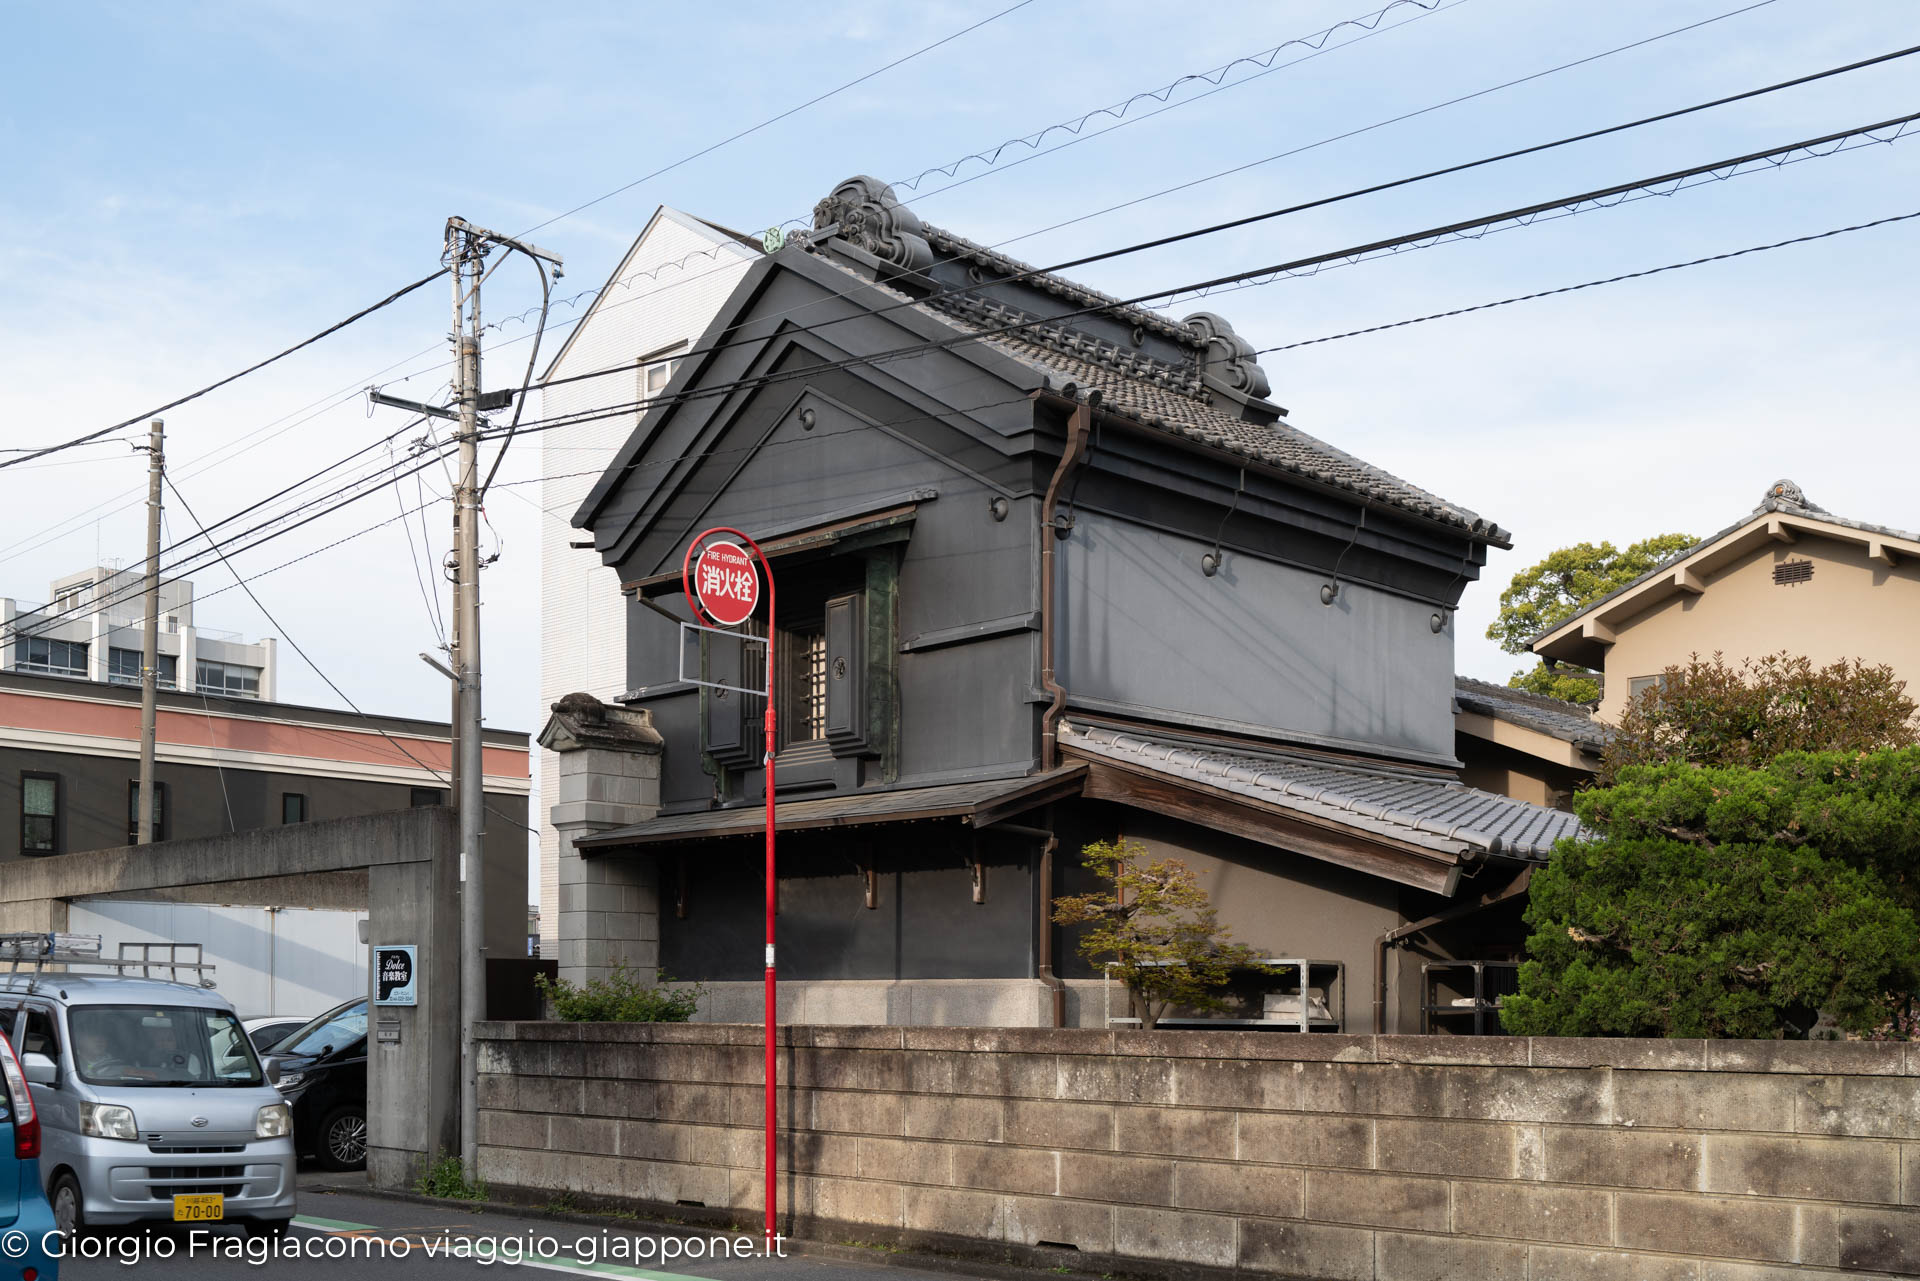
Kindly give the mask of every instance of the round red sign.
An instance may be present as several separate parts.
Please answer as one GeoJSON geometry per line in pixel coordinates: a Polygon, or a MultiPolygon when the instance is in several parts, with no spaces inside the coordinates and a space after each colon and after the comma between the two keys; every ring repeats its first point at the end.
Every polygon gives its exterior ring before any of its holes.
{"type": "Polygon", "coordinates": [[[707,546],[692,566],[693,590],[701,607],[714,622],[724,626],[733,626],[750,618],[757,606],[760,587],[758,574],[752,560],[744,549],[732,542],[720,541],[707,546]]]}

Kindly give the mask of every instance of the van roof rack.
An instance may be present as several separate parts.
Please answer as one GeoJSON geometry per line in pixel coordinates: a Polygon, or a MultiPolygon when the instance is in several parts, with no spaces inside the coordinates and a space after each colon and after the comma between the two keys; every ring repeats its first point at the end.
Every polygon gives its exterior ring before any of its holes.
{"type": "Polygon", "coordinates": [[[129,978],[134,970],[143,978],[163,977],[165,981],[182,982],[179,973],[184,970],[199,987],[214,988],[213,965],[202,961],[201,943],[121,943],[119,957],[104,958],[102,935],[61,932],[0,933],[0,962],[11,963],[4,987],[13,991],[15,980],[22,976],[24,966],[31,966],[26,990],[33,991],[49,966],[65,966],[65,972],[82,974],[99,969],[129,978]],[[181,953],[190,949],[191,959],[181,959],[181,953]],[[157,969],[168,972],[163,976],[154,974],[157,969]],[[165,948],[165,957],[155,954],[165,948]]]}

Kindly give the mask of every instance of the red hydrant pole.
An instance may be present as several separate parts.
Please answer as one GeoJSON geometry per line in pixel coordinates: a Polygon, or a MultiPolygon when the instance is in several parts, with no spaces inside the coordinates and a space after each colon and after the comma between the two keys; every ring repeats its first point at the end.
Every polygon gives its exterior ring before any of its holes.
{"type": "MultiPolygon", "coordinates": [[[[753,539],[731,527],[714,527],[702,532],[690,543],[683,564],[683,587],[694,619],[718,626],[723,622],[704,608],[693,586],[691,572],[695,551],[714,535],[733,535],[754,552],[765,574],[767,601],[764,772],[765,822],[765,937],[764,1154],[763,1158],[765,1227],[768,1249],[773,1247],[777,1222],[777,1111],[775,918],[777,902],[776,849],[775,758],[777,747],[775,685],[777,635],[774,576],[769,558],[753,539]]],[[[747,609],[729,623],[749,624],[753,607],[750,598],[746,600],[747,609]]]]}
{"type": "Polygon", "coordinates": [[[776,1157],[777,1110],[775,1032],[777,1019],[776,1000],[775,928],[777,895],[775,848],[776,833],[775,798],[776,713],[774,695],[774,649],[777,634],[774,625],[774,597],[771,568],[762,553],[762,564],[766,565],[769,595],[766,688],[764,785],[766,812],[765,866],[765,1000],[764,1120],[765,1228],[769,1250],[776,1234],[777,1177],[776,1157]]]}

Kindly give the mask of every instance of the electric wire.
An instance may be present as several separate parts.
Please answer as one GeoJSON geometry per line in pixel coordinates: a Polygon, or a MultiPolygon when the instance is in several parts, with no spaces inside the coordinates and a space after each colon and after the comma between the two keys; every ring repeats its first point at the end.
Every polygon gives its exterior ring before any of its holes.
{"type": "MultiPolygon", "coordinates": [[[[222,763],[220,750],[215,743],[214,721],[205,687],[199,683],[197,672],[193,676],[194,687],[201,700],[208,733],[208,749],[215,766],[228,824],[228,833],[238,832],[222,763]]],[[[163,506],[159,515],[168,540],[172,541],[170,523],[163,506]]],[[[179,663],[176,656],[176,690],[180,685],[179,663]]],[[[152,676],[157,685],[159,673],[155,672],[152,676]]],[[[143,671],[143,682],[147,677],[143,671]]]]}
{"type": "Polygon", "coordinates": [[[384,298],[307,338],[248,367],[188,394],[135,415],[123,421],[59,444],[43,447],[15,459],[0,460],[0,469],[75,447],[130,426],[208,394],[301,350],[386,307],[445,274],[444,268],[392,292],[384,298]]]}
{"type": "MultiPolygon", "coordinates": [[[[1402,114],[1134,198],[1003,241],[1001,245],[1012,244],[1183,191],[1295,155],[1556,74],[1765,7],[1775,0],[1761,1],[1556,66],[1402,114]]],[[[1701,105],[1690,110],[1700,110],[1838,74],[1910,54],[1914,50],[1906,50],[1701,105]]],[[[1648,123],[1689,113],[1681,111],[1637,123],[1648,123]]],[[[924,194],[933,196],[963,183],[956,183],[924,194]]],[[[1581,136],[1595,138],[1607,130],[1581,136]]],[[[1523,150],[1513,155],[1529,154],[1523,150]]]]}
{"type": "MultiPolygon", "coordinates": [[[[1795,87],[1920,53],[1918,45],[1685,107],[1343,192],[1146,240],[1036,268],[1027,268],[995,279],[996,284],[1005,284],[1060,272],[1300,213],[1657,123],[1795,87]]],[[[788,333],[817,333],[831,326],[914,307],[973,292],[973,285],[937,289],[927,296],[906,298],[878,307],[789,329],[788,333]]],[[[637,360],[542,382],[542,389],[638,369],[637,360]]],[[[739,346],[763,343],[764,337],[739,337],[688,350],[680,358],[704,357],[739,346]]],[[[1679,176],[1753,161],[1766,152],[1681,172],[1679,176]]],[[[1854,130],[1793,145],[1785,150],[1800,150],[1865,130],[1854,130]]],[[[816,300],[755,320],[768,321],[817,304],[816,300]]],[[[1104,307],[1132,306],[1138,300],[1113,300],[1104,307]]],[[[1913,118],[1908,117],[1865,128],[1887,128],[1913,118]]],[[[1677,175],[1667,175],[1649,182],[1661,182],[1677,175]]],[[[1161,298],[1161,292],[1144,297],[1161,298]]]]}
{"type": "MultiPolygon", "coordinates": [[[[356,714],[402,755],[444,785],[451,786],[448,776],[419,758],[368,714],[329,676],[262,602],[247,578],[241,576],[222,551],[221,561],[236,580],[234,585],[241,588],[274,628],[276,634],[286,641],[318,677],[356,714]]],[[[176,486],[162,475],[189,517],[199,524],[198,518],[176,486]]],[[[524,827],[528,826],[488,806],[487,811],[524,827]]]]}
{"type": "MultiPolygon", "coordinates": [[[[515,242],[510,248],[524,254],[535,266],[539,276],[543,300],[541,305],[538,325],[534,333],[523,384],[531,384],[542,338],[546,328],[550,298],[550,281],[543,261],[515,242]]],[[[484,481],[476,494],[476,503],[482,502],[510,447],[527,398],[525,392],[516,396],[512,421],[484,481]]]]}
{"type": "MultiPolygon", "coordinates": [[[[1166,297],[1254,281],[1268,283],[1289,273],[1415,248],[1423,248],[1502,223],[1535,221],[1544,213],[1561,208],[1612,208],[1604,201],[1640,189],[1649,189],[1726,169],[1725,178],[1765,170],[1746,167],[1764,162],[1777,169],[1798,151],[1804,160],[1835,154],[1812,149],[1862,136],[1873,142],[1895,142],[1920,115],[1920,111],[1902,117],[1665,174],[1358,245],[1120,299],[1107,299],[1067,312],[964,331],[951,336],[796,369],[721,382],[673,394],[522,424],[521,433],[598,420],[643,409],[730,394],[745,388],[767,386],[861,365],[874,365],[1057,323],[1073,318],[1166,297]],[[1893,138],[1875,138],[1872,134],[1895,128],[1893,138]]],[[[549,381],[547,387],[625,371],[632,366],[620,366],[549,381]]],[[[911,299],[863,314],[872,315],[922,301],[911,299]]],[[[808,326],[777,330],[781,338],[808,331],[808,326]]]]}
{"type": "MultiPolygon", "coordinates": [[[[175,471],[183,478],[193,478],[233,460],[352,401],[359,399],[368,380],[364,377],[185,461],[175,471]]],[[[127,490],[0,548],[1,564],[71,535],[80,524],[124,511],[145,501],[145,485],[127,490]],[[108,507],[118,499],[120,505],[108,507]]],[[[375,379],[436,349],[430,346],[367,376],[375,379]]],[[[421,370],[392,381],[405,382],[427,371],[421,370]]]]}
{"type": "MultiPolygon", "coordinates": [[[[1760,0],[1754,3],[1581,58],[1406,113],[1311,143],[1259,160],[1195,180],[1191,183],[1140,197],[1122,204],[1090,212],[1056,224],[997,242],[988,248],[997,250],[1025,239],[1086,221],[1196,185],[1349,138],[1513,87],[1678,35],[1773,4],[1776,0],[1760,0]]],[[[1257,77],[1249,77],[1244,80],[1174,103],[1155,112],[1132,118],[1111,128],[1085,135],[1036,155],[1013,161],[999,169],[980,173],[946,186],[919,194],[923,200],[951,189],[1054,153],[1081,142],[1113,132],[1126,124],[1137,123],[1166,111],[1200,100],[1225,88],[1233,88],[1257,77]]],[[[677,280],[626,301],[635,302],[696,281],[731,268],[729,264],[677,280]]],[[[659,272],[670,267],[680,266],[697,256],[712,256],[714,250],[698,250],[678,260],[635,275],[644,275],[656,278],[659,272]]],[[[562,301],[572,306],[583,298],[605,292],[599,289],[587,290],[562,301]]],[[[809,225],[805,218],[790,218],[777,225],[784,227],[791,224],[803,227],[809,225]]],[[[524,312],[517,316],[507,316],[494,324],[501,325],[524,319],[528,313],[524,312]]],[[[1259,73],[1263,75],[1287,68],[1307,59],[1302,58],[1259,73]]],[[[607,287],[631,287],[623,279],[607,287]]],[[[954,258],[937,259],[935,265],[958,260],[954,258]]],[[[612,304],[604,310],[628,304],[624,302],[612,304]]],[[[1360,39],[1382,33],[1375,31],[1360,39]]],[[[1396,29],[1405,22],[1385,30],[1396,29]]],[[[1061,270],[1057,267],[1043,270],[1061,270]]],[[[1358,43],[1358,39],[1346,43],[1358,43]]],[[[1345,44],[1333,47],[1345,48],[1345,44]]],[[[1332,51],[1323,49],[1320,53],[1332,51]]]]}
{"type": "MultiPolygon", "coordinates": [[[[549,429],[554,426],[590,421],[632,411],[637,408],[672,401],[678,402],[727,392],[742,386],[762,386],[771,382],[784,381],[791,376],[812,377],[835,368],[843,368],[858,364],[873,364],[925,351],[954,346],[960,343],[1032,327],[1036,325],[1069,318],[1075,315],[1127,305],[1170,294],[1210,288],[1224,284],[1242,282],[1261,275],[1272,275],[1313,265],[1322,265],[1337,259],[1353,260],[1367,253],[1394,249],[1418,241],[1431,241],[1440,236],[1452,234],[1462,234],[1466,231],[1493,222],[1535,216],[1548,209],[1588,202],[1598,198],[1665,182],[1694,173],[1702,173],[1737,165],[1758,159],[1771,159],[1787,152],[1800,150],[1894,125],[1904,125],[1920,114],[1878,124],[1776,149],[1772,152],[1756,153],[1730,161],[1723,161],[1633,184],[1625,184],[1568,200],[1535,206],[1444,228],[1431,229],[1406,237],[1400,237],[1309,259],[1259,269],[1171,290],[1144,295],[1132,300],[1106,300],[1066,316],[1057,316],[1037,321],[1025,321],[992,329],[960,334],[950,338],[828,364],[812,366],[783,376],[765,376],[702,388],[695,392],[637,402],[617,410],[596,413],[591,416],[571,415],[517,429],[549,429]]],[[[587,374],[560,381],[573,381],[595,375],[587,374]]],[[[343,490],[336,490],[316,502],[338,494],[343,490]]],[[[617,372],[625,366],[597,373],[617,372]]],[[[483,437],[498,434],[490,431],[482,433],[483,437]]],[[[362,482],[356,481],[343,488],[351,488],[362,482]]],[[[436,450],[435,457],[441,457],[444,466],[444,456],[436,450]]],[[[249,533],[258,531],[263,526],[255,526],[249,533]]],[[[1890,141],[1893,139],[1875,139],[1875,141],[1890,141]]],[[[46,621],[36,618],[35,623],[46,621]]],[[[362,495],[356,495],[354,501],[362,495]]]]}
{"type": "Polygon", "coordinates": [[[1025,7],[1034,0],[1018,0],[1018,2],[991,15],[767,119],[689,154],[643,176],[534,225],[519,233],[516,238],[522,238],[713,152],[846,91],[1025,7]]]}
{"type": "Polygon", "coordinates": [[[1253,354],[1260,355],[1297,349],[1473,313],[1589,289],[1826,239],[1920,217],[1920,210],[1815,233],[1575,284],[1448,310],[1310,339],[1295,341],[1259,349],[1253,354]]]}
{"type": "MultiPolygon", "coordinates": [[[[333,505],[311,513],[283,528],[266,532],[244,545],[248,549],[269,542],[379,491],[384,485],[432,466],[430,457],[370,488],[359,488],[381,474],[376,472],[243,531],[220,540],[211,540],[208,547],[186,555],[160,568],[162,576],[181,577],[213,563],[209,556],[224,557],[226,550],[249,536],[302,513],[352,489],[360,489],[333,505]]],[[[79,612],[104,608],[139,594],[142,588],[128,586],[101,599],[55,612],[18,616],[0,631],[0,642],[18,635],[33,635],[39,629],[79,612]]],[[[187,541],[197,541],[198,534],[187,541]]]]}
{"type": "Polygon", "coordinates": [[[976,160],[991,168],[1011,148],[1022,146],[1037,150],[1041,142],[1054,131],[1079,135],[1085,126],[1101,116],[1122,120],[1134,105],[1150,101],[1166,104],[1173,93],[1186,84],[1202,81],[1224,89],[1223,79],[1235,68],[1244,65],[1273,70],[1273,60],[1284,50],[1297,46],[1323,52],[1327,39],[1349,26],[1371,33],[1379,30],[1379,23],[1393,10],[1410,5],[1431,14],[1442,0],[1394,0],[1385,7],[1357,18],[1344,20],[1311,35],[1291,39],[1258,53],[1242,56],[1209,71],[1183,75],[1163,87],[1139,92],[1116,104],[1098,108],[1071,119],[1046,126],[1036,132],[1011,139],[943,165],[927,168],[910,178],[895,181],[890,185],[916,192],[921,181],[938,174],[953,178],[964,164],[976,160]]]}

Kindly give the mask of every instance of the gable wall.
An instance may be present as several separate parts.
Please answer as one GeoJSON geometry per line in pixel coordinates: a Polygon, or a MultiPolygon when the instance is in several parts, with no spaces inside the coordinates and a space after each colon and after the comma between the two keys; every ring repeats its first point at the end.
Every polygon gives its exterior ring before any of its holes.
{"type": "Polygon", "coordinates": [[[1619,638],[1605,657],[1606,689],[1598,717],[1615,724],[1627,705],[1631,678],[1658,674],[1668,666],[1682,665],[1696,652],[1705,658],[1722,651],[1729,664],[1783,650],[1808,656],[1818,667],[1847,658],[1887,664],[1908,683],[1910,695],[1920,690],[1920,589],[1920,564],[1908,561],[1894,568],[1868,558],[1864,546],[1803,534],[1793,544],[1770,542],[1710,576],[1704,594],[1674,596],[1615,628],[1619,638]],[[1772,577],[1775,564],[1810,559],[1816,565],[1810,582],[1776,586],[1772,577]]]}
{"type": "MultiPolygon", "coordinates": [[[[568,522],[601,470],[636,427],[637,413],[629,412],[605,420],[544,431],[522,446],[538,444],[542,460],[540,551],[542,568],[540,700],[528,723],[542,724],[552,703],[569,692],[582,691],[610,700],[626,689],[625,625],[629,606],[620,594],[617,572],[602,565],[596,552],[568,547],[580,534],[568,522]]],[[[733,289],[756,254],[706,227],[689,228],[664,210],[630,259],[598,308],[584,321],[553,375],[560,377],[629,362],[682,339],[695,341],[733,289]],[[703,249],[715,251],[677,266],[669,265],[703,249]]],[[[542,393],[538,417],[587,412],[636,399],[639,376],[629,373],[554,387],[542,393]]],[[[539,900],[544,922],[558,921],[557,835],[542,805],[538,817],[540,858],[539,900]]],[[[542,749],[539,763],[541,794],[550,800],[557,792],[557,756],[542,749]]],[[[491,360],[499,383],[524,355],[517,347],[501,349],[491,360]]],[[[525,334],[527,328],[509,325],[495,342],[525,334]]],[[[555,322],[570,318],[566,309],[555,309],[555,322]]]]}

